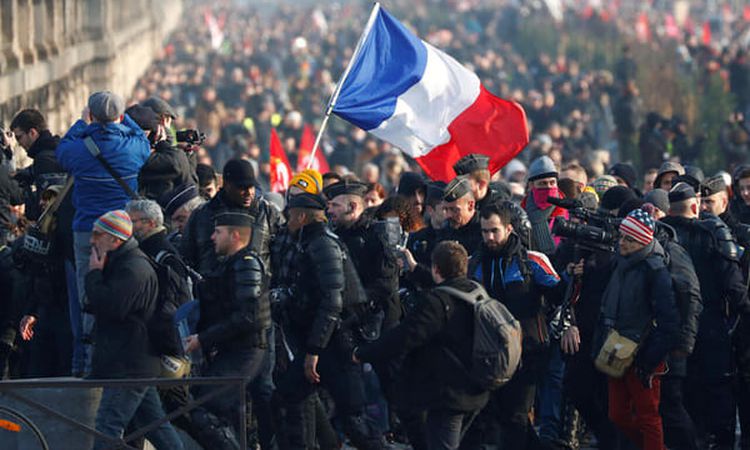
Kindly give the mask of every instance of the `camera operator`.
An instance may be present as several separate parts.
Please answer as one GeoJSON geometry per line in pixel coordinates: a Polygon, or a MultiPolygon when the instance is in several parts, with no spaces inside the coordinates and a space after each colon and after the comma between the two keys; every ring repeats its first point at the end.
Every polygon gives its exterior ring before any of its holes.
{"type": "Polygon", "coordinates": [[[171,145],[167,138],[167,130],[160,124],[159,117],[149,108],[137,105],[133,105],[125,111],[144,131],[148,138],[151,149],[151,153],[147,161],[141,168],[138,178],[139,193],[147,198],[154,200],[178,186],[191,183],[197,184],[197,177],[191,168],[187,156],[184,151],[171,145]]]}
{"type": "MultiPolygon", "coordinates": [[[[601,300],[611,273],[614,255],[612,248],[572,236],[564,237],[556,252],[554,260],[556,268],[568,274],[568,288],[560,313],[558,329],[553,325],[553,334],[559,334],[559,345],[565,356],[565,372],[563,378],[564,398],[570,401],[596,437],[601,448],[617,448],[620,437],[614,425],[609,419],[607,396],[608,388],[606,376],[595,369],[591,356],[593,352],[593,339],[601,306],[601,300]]],[[[613,193],[602,199],[601,216],[614,218],[613,211],[617,212],[628,198],[629,189],[618,186],[613,193]],[[617,192],[621,190],[623,195],[617,192]]],[[[563,429],[562,439],[568,438],[572,430],[563,429]]],[[[573,213],[572,221],[580,221],[573,213]]]]}
{"type": "Polygon", "coordinates": [[[55,136],[48,130],[45,118],[38,110],[30,109],[25,109],[16,114],[9,126],[14,135],[17,143],[26,150],[27,154],[34,162],[26,169],[16,172],[14,178],[25,188],[26,204],[26,215],[31,220],[36,220],[41,212],[39,208],[39,197],[42,191],[51,185],[63,185],[66,177],[65,171],[60,165],[55,156],[55,151],[60,140],[59,136],[55,136]],[[35,191],[31,188],[35,185],[35,191]]]}
{"type": "Polygon", "coordinates": [[[684,246],[691,258],[698,276],[704,308],[700,320],[694,351],[688,362],[686,385],[686,406],[699,429],[705,430],[707,442],[726,448],[733,448],[735,436],[736,404],[732,385],[735,368],[732,343],[732,334],[738,317],[744,317],[750,308],[747,297],[747,289],[742,276],[735,244],[726,226],[717,220],[699,221],[699,205],[695,191],[688,184],[680,182],[675,185],[669,193],[670,207],[669,217],[662,220],[675,229],[680,243],[684,246]]]}

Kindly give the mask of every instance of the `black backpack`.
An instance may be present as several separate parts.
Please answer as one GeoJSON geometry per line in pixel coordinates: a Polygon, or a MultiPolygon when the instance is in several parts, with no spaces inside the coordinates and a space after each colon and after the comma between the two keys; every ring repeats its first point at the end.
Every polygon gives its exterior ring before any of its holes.
{"type": "MultiPolygon", "coordinates": [[[[490,297],[481,284],[471,281],[475,286],[473,291],[467,293],[455,288],[447,286],[440,286],[435,289],[472,305],[474,313],[474,333],[472,347],[471,367],[467,370],[469,377],[477,386],[487,390],[493,390],[506,384],[515,374],[520,364],[522,352],[522,338],[521,325],[501,302],[490,297]]],[[[460,360],[453,352],[446,348],[446,353],[463,368],[460,360]]]]}
{"type": "Polygon", "coordinates": [[[180,276],[166,261],[171,257],[179,263],[183,264],[176,255],[166,251],[160,251],[151,262],[157,275],[159,288],[157,302],[151,319],[147,321],[147,326],[150,340],[159,354],[173,356],[180,356],[184,353],[182,344],[174,320],[175,313],[179,307],[192,299],[191,287],[188,279],[180,276]]]}

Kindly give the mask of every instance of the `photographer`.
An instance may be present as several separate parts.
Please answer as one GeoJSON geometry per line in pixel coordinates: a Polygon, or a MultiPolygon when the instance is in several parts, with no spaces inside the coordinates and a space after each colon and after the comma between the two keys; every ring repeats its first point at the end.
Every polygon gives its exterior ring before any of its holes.
{"type": "Polygon", "coordinates": [[[26,109],[19,112],[13,119],[10,125],[10,129],[14,135],[17,143],[26,150],[27,154],[33,161],[32,165],[25,169],[17,172],[14,177],[25,189],[25,193],[27,209],[26,214],[30,220],[36,220],[41,212],[38,206],[39,200],[38,195],[50,185],[59,184],[64,184],[66,176],[65,172],[58,162],[55,156],[55,151],[60,140],[59,136],[55,136],[48,130],[45,118],[38,110],[26,109]],[[36,188],[35,194],[32,188],[33,184],[36,188]]]}
{"type": "Polygon", "coordinates": [[[167,139],[167,131],[160,123],[158,115],[149,108],[143,106],[135,105],[127,109],[126,113],[143,129],[147,136],[151,147],[151,154],[141,169],[138,177],[139,193],[149,199],[156,199],[178,186],[190,183],[197,184],[197,177],[191,169],[187,156],[183,150],[172,146],[167,139]]]}
{"type": "MultiPolygon", "coordinates": [[[[558,270],[567,272],[568,290],[560,311],[561,321],[557,330],[553,327],[553,334],[559,334],[559,345],[565,356],[565,372],[563,378],[564,398],[570,401],[596,437],[601,448],[617,448],[619,438],[613,423],[608,419],[607,386],[606,376],[595,369],[591,356],[593,352],[593,339],[601,304],[601,300],[611,273],[614,255],[610,248],[575,237],[564,237],[553,259],[558,270]]],[[[615,195],[605,206],[611,209],[618,210],[622,205],[624,196],[615,195]]],[[[572,430],[563,429],[562,439],[567,438],[572,430]]]]}
{"type": "MultiPolygon", "coordinates": [[[[659,413],[660,387],[660,376],[666,369],[664,360],[677,341],[679,318],[675,303],[671,277],[665,263],[663,247],[654,239],[655,223],[648,213],[640,209],[635,209],[623,220],[619,227],[620,234],[618,252],[613,270],[603,296],[599,325],[596,331],[594,348],[596,353],[609,351],[611,341],[629,342],[637,345],[634,361],[621,377],[609,376],[609,417],[628,438],[639,448],[647,450],[662,450],[664,446],[662,423],[659,413]]],[[[596,364],[601,370],[599,353],[596,364]]],[[[614,359],[610,355],[608,365],[614,359]]]]}

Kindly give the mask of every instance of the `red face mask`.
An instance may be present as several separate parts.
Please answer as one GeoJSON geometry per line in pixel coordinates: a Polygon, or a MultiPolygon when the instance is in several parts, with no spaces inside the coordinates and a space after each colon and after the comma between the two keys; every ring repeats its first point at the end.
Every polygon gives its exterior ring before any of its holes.
{"type": "Polygon", "coordinates": [[[548,202],[547,197],[560,198],[559,190],[558,187],[552,187],[550,188],[533,188],[532,191],[534,202],[538,208],[542,209],[546,209],[552,205],[548,202]]]}

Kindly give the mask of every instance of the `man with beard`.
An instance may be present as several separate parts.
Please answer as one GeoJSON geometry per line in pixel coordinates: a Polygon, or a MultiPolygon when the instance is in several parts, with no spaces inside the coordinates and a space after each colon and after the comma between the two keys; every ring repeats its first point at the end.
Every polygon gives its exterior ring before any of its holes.
{"type": "Polygon", "coordinates": [[[534,405],[537,380],[545,367],[546,359],[545,355],[549,340],[544,315],[545,300],[560,298],[560,279],[546,256],[542,253],[529,251],[523,246],[519,237],[513,230],[511,213],[509,209],[490,205],[481,211],[481,233],[483,240],[481,247],[471,258],[468,275],[482,284],[491,297],[500,300],[521,324],[523,332],[523,357],[521,367],[509,383],[494,392],[477,431],[470,432],[480,443],[483,439],[481,426],[492,426],[492,420],[498,420],[502,431],[504,449],[524,449],[537,439],[529,415],[534,405]]]}

